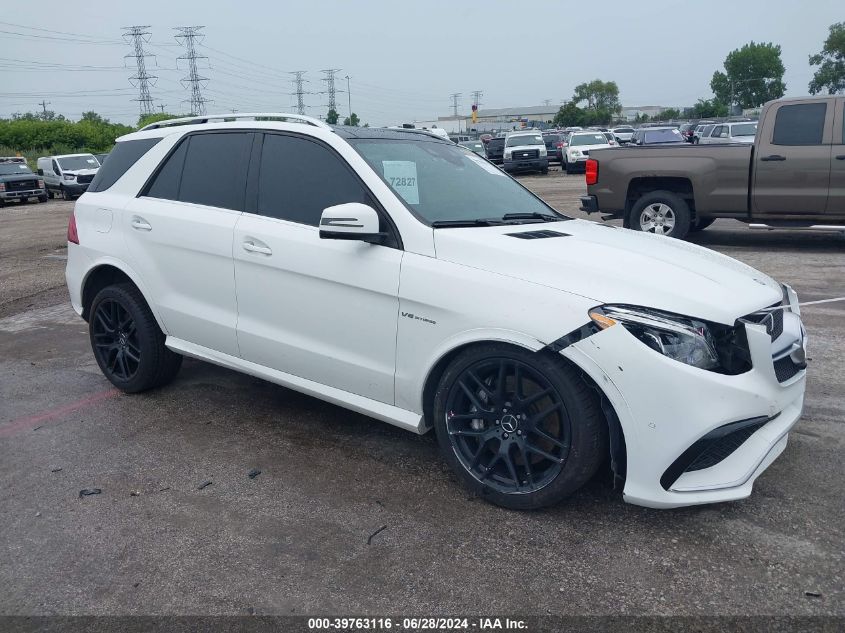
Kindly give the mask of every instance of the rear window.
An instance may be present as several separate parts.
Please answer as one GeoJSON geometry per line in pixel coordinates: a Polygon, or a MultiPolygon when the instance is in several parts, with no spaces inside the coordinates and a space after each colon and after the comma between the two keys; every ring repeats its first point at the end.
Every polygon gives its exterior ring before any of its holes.
{"type": "Polygon", "coordinates": [[[626,134],[633,133],[635,129],[631,128],[616,128],[613,132],[618,134],[621,133],[626,134]]]}
{"type": "Polygon", "coordinates": [[[683,140],[681,133],[676,129],[666,129],[662,130],[650,130],[646,131],[644,141],[648,144],[653,144],[676,142],[683,140]]]}
{"type": "Polygon", "coordinates": [[[743,124],[735,125],[731,127],[731,132],[733,137],[742,136],[755,136],[757,129],[757,123],[745,123],[743,124]]]}
{"type": "Polygon", "coordinates": [[[89,192],[98,192],[107,190],[146,153],[162,139],[159,138],[151,138],[118,142],[111,153],[108,162],[103,164],[99,169],[88,189],[89,192]]]}
{"type": "Polygon", "coordinates": [[[808,104],[784,105],[779,108],[776,115],[773,139],[772,143],[776,145],[795,146],[809,146],[822,144],[827,103],[810,103],[808,104]]]}

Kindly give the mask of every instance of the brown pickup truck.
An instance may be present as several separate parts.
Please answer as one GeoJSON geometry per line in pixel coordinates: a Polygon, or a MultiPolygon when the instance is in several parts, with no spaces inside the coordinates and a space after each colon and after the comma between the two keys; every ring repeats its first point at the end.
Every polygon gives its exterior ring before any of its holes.
{"type": "Polygon", "coordinates": [[[582,211],[603,213],[604,219],[622,217],[627,228],[682,238],[690,232],[704,229],[717,218],[732,218],[747,223],[750,228],[782,228],[845,231],[845,96],[824,96],[781,99],[767,103],[762,110],[753,144],[647,146],[593,150],[586,167],[588,195],[581,198],[582,211]]]}

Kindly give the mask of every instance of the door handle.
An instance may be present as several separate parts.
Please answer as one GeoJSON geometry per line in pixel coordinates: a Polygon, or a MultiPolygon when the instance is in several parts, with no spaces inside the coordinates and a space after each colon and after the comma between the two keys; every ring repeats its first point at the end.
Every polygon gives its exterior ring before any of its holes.
{"type": "Polygon", "coordinates": [[[267,255],[271,255],[272,251],[269,247],[263,246],[258,245],[251,241],[245,241],[242,245],[245,251],[267,255]]]}
{"type": "Polygon", "coordinates": [[[787,157],[780,155],[768,155],[770,156],[765,156],[761,158],[761,161],[785,161],[787,157]]]}
{"type": "Polygon", "coordinates": [[[836,155],[835,158],[837,160],[845,160],[845,155],[836,155]]]}
{"type": "Polygon", "coordinates": [[[153,228],[150,224],[141,218],[136,217],[132,219],[131,224],[132,228],[138,230],[149,231],[153,228]]]}

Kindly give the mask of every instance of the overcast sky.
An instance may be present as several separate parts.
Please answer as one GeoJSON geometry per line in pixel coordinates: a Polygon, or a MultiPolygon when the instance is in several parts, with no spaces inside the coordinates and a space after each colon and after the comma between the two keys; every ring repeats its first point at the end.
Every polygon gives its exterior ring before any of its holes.
{"type": "MultiPolygon", "coordinates": [[[[747,0],[741,3],[697,3],[674,0],[584,2],[542,0],[520,3],[496,0],[461,1],[447,0],[324,0],[260,2],[168,1],[123,2],[42,0],[37,3],[17,3],[0,17],[0,116],[41,109],[37,103],[46,98],[49,108],[73,119],[91,108],[114,120],[135,123],[138,113],[137,92],[129,83],[130,70],[122,68],[130,47],[121,40],[121,26],[150,25],[148,71],[159,76],[151,96],[169,112],[186,112],[188,94],[178,80],[186,74],[186,63],[175,59],[185,51],[175,44],[173,26],[204,25],[200,73],[209,79],[204,94],[212,101],[207,111],[291,111],[295,101],[288,71],[305,70],[308,114],[325,115],[328,98],[320,69],[339,68],[337,89],[346,89],[345,74],[350,76],[352,110],[371,125],[389,125],[450,114],[450,93],[461,92],[461,112],[469,112],[472,90],[483,90],[482,108],[541,105],[546,98],[557,104],[570,97],[576,84],[596,78],[617,81],[624,106],[658,105],[682,107],[711,96],[709,80],[728,52],[752,40],[781,44],[788,95],[806,94],[811,74],[807,56],[820,50],[830,24],[845,19],[843,0],[747,0]]],[[[340,116],[348,115],[347,92],[337,92],[340,116]]]]}

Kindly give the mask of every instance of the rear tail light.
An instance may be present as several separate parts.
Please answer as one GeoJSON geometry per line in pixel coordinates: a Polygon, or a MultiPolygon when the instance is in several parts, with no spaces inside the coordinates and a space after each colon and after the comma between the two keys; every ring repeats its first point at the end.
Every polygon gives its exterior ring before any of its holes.
{"type": "Polygon", "coordinates": [[[595,185],[598,180],[598,161],[594,159],[587,159],[585,167],[585,176],[587,185],[595,185]]]}
{"type": "Polygon", "coordinates": [[[39,189],[43,189],[44,187],[44,181],[39,179],[38,182],[38,187],[39,189]]]}
{"type": "Polygon", "coordinates": [[[72,212],[69,219],[67,234],[67,241],[79,245],[79,240],[74,212],[72,212]]]}
{"type": "Polygon", "coordinates": [[[561,148],[563,147],[563,143],[561,142],[559,142],[555,144],[556,149],[557,148],[561,148]]]}

